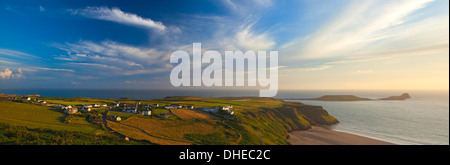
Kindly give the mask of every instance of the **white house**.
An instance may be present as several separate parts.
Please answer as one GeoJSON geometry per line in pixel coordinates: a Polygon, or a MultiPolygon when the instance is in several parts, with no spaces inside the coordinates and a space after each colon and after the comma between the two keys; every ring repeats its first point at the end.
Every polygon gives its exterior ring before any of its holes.
{"type": "Polygon", "coordinates": [[[173,106],[171,107],[181,109],[183,107],[180,105],[176,104],[172,104],[169,106],[173,106]]]}
{"type": "Polygon", "coordinates": [[[233,110],[228,110],[228,112],[231,116],[232,115],[235,113],[233,110]]]}
{"type": "Polygon", "coordinates": [[[174,106],[170,105],[166,106],[165,105],[165,109],[174,109],[174,106]]]}
{"type": "Polygon", "coordinates": [[[90,104],[86,104],[84,105],[83,106],[83,107],[88,108],[92,108],[92,105],[90,104]]]}
{"type": "Polygon", "coordinates": [[[80,110],[83,111],[90,112],[91,110],[91,108],[82,107],[80,110]]]}
{"type": "Polygon", "coordinates": [[[69,114],[74,114],[78,112],[78,109],[75,107],[71,108],[65,108],[67,109],[63,112],[65,113],[71,115],[69,114]]]}
{"type": "Polygon", "coordinates": [[[227,111],[231,109],[232,109],[234,108],[230,105],[226,105],[220,108],[223,110],[227,110],[227,111]]]}
{"type": "Polygon", "coordinates": [[[22,97],[21,100],[26,101],[30,101],[32,99],[29,97],[22,97]]]}
{"type": "Polygon", "coordinates": [[[121,121],[121,117],[117,116],[109,116],[107,117],[109,120],[116,121],[121,121]]]}
{"type": "Polygon", "coordinates": [[[149,110],[143,110],[145,111],[141,111],[141,115],[148,116],[152,115],[151,114],[151,111],[149,110]]]}
{"type": "Polygon", "coordinates": [[[100,104],[95,104],[92,106],[96,108],[100,107],[100,104]]]}

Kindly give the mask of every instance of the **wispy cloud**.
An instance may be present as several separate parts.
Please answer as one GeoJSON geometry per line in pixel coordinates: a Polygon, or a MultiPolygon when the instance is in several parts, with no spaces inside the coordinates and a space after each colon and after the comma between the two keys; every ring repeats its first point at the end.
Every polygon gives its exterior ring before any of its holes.
{"type": "Polygon", "coordinates": [[[24,68],[23,70],[36,72],[37,71],[56,71],[71,72],[75,72],[74,70],[70,69],[64,69],[54,68],[40,67],[36,67],[30,66],[32,67],[24,68]]]}
{"type": "Polygon", "coordinates": [[[14,50],[6,49],[4,49],[0,48],[0,55],[3,55],[15,58],[28,59],[33,58],[37,58],[39,57],[30,54],[14,50]]]}
{"type": "Polygon", "coordinates": [[[97,74],[102,73],[112,75],[130,75],[161,72],[166,71],[171,68],[166,65],[166,61],[169,54],[168,52],[160,51],[153,49],[133,46],[110,41],[105,41],[98,43],[87,41],[81,41],[77,43],[55,44],[53,45],[56,47],[67,52],[67,55],[59,55],[53,59],[60,60],[65,64],[66,64],[74,70],[77,70],[92,71],[89,74],[97,74]],[[92,72],[93,69],[96,72],[92,72]]]}
{"type": "Polygon", "coordinates": [[[123,24],[141,27],[158,30],[160,31],[164,31],[166,30],[166,26],[161,23],[148,18],[144,18],[132,13],[128,13],[124,12],[118,8],[98,7],[88,7],[84,9],[70,9],[69,11],[73,14],[81,15],[86,17],[91,18],[109,21],[115,22],[123,24]]]}
{"type": "Polygon", "coordinates": [[[425,46],[417,43],[417,41],[428,42],[432,44],[442,44],[449,41],[444,41],[445,37],[433,38],[423,36],[444,33],[448,34],[448,26],[442,26],[445,21],[436,19],[430,20],[422,20],[415,23],[409,19],[412,13],[426,6],[431,0],[401,0],[399,1],[392,1],[380,3],[377,1],[355,1],[351,4],[342,12],[325,24],[315,32],[305,37],[297,39],[281,47],[287,53],[297,58],[306,59],[328,58],[333,57],[340,57],[365,54],[372,50],[385,51],[389,48],[392,50],[406,48],[410,48],[413,46],[403,46],[409,43],[419,46],[425,46]],[[426,38],[426,41],[421,40],[420,36],[426,38]],[[390,47],[385,46],[390,44],[390,47]]]}
{"type": "Polygon", "coordinates": [[[281,72],[290,71],[316,71],[323,70],[333,67],[330,65],[318,65],[320,66],[308,67],[292,68],[288,68],[280,70],[281,72]]]}
{"type": "Polygon", "coordinates": [[[43,6],[39,5],[39,10],[40,12],[44,12],[45,10],[45,8],[43,6]]]}

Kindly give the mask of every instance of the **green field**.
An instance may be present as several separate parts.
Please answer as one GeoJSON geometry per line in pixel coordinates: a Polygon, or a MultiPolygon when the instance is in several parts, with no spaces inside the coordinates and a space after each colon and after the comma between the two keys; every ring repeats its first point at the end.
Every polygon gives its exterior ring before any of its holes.
{"type": "Polygon", "coordinates": [[[8,102],[0,102],[0,123],[4,123],[19,126],[25,126],[31,128],[45,128],[57,130],[61,130],[76,131],[90,133],[101,131],[98,127],[89,123],[83,119],[79,120],[75,123],[71,124],[68,124],[64,122],[66,115],[52,107],[42,106],[31,104],[26,103],[8,102]]]}
{"type": "Polygon", "coordinates": [[[115,111],[108,111],[108,115],[118,116],[122,117],[122,122],[107,121],[106,126],[101,114],[109,108],[93,108],[93,112],[73,115],[66,115],[52,107],[43,106],[37,104],[6,101],[0,103],[0,126],[4,135],[0,134],[0,144],[161,144],[165,145],[176,144],[201,144],[212,145],[216,144],[233,145],[257,145],[261,144],[272,145],[289,145],[287,138],[288,132],[294,130],[307,130],[313,125],[330,125],[339,122],[320,107],[307,105],[270,98],[246,97],[214,98],[190,97],[169,97],[164,99],[149,100],[128,100],[77,98],[39,98],[49,103],[75,105],[109,103],[116,101],[124,103],[133,103],[139,101],[143,104],[157,104],[161,106],[173,104],[179,104],[183,106],[192,105],[198,108],[229,105],[234,107],[235,114],[231,117],[225,112],[215,114],[198,110],[176,109],[170,111],[162,108],[152,110],[152,115],[163,113],[172,113],[173,116],[167,119],[153,116],[144,116],[137,114],[119,112],[120,108],[115,111]],[[24,134],[24,136],[17,137],[8,135],[8,130],[13,131],[17,134],[24,134]],[[128,136],[132,140],[124,142],[119,137],[128,136]],[[71,140],[66,141],[58,139],[65,136],[71,140]],[[77,136],[86,137],[87,140],[76,139],[77,136]],[[32,140],[33,137],[38,138],[47,140],[32,140]]]}
{"type": "Polygon", "coordinates": [[[108,114],[110,116],[119,116],[121,119],[123,121],[131,117],[132,116],[137,115],[133,113],[127,113],[116,111],[109,111],[108,114]]]}

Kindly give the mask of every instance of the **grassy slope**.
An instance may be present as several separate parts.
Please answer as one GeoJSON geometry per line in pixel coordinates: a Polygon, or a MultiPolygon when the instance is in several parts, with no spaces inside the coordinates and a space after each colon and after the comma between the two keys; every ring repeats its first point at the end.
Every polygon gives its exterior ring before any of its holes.
{"type": "Polygon", "coordinates": [[[19,126],[25,126],[31,128],[46,128],[56,130],[61,130],[76,131],[90,133],[99,131],[99,128],[89,123],[83,119],[77,119],[75,123],[69,124],[64,122],[66,115],[55,109],[50,107],[36,105],[27,103],[7,102],[0,102],[0,123],[4,123],[19,126]]]}
{"type": "Polygon", "coordinates": [[[0,102],[0,144],[9,144],[58,145],[66,145],[70,144],[85,145],[96,145],[125,144],[142,144],[137,142],[125,141],[104,131],[100,125],[92,124],[87,122],[85,117],[81,115],[70,115],[70,124],[67,121],[68,116],[53,108],[28,103],[8,102],[0,102]]]}
{"type": "MultiPolygon", "coordinates": [[[[168,104],[192,105],[199,107],[219,106],[231,104],[235,109],[234,120],[228,120],[220,114],[208,114],[195,110],[181,110],[174,113],[178,117],[170,120],[147,116],[133,115],[123,114],[119,112],[110,112],[110,115],[116,115],[123,116],[126,120],[119,123],[109,121],[108,125],[118,132],[134,139],[145,140],[158,144],[232,144],[255,145],[260,144],[260,137],[262,144],[289,144],[286,139],[289,131],[296,130],[304,130],[309,129],[312,125],[323,124],[327,125],[337,123],[337,120],[320,107],[316,106],[311,106],[293,102],[284,102],[280,100],[269,98],[244,97],[238,98],[171,97],[163,99],[141,101],[142,104],[151,104],[170,105],[168,104]]],[[[82,118],[74,120],[69,124],[64,122],[65,115],[60,112],[48,107],[23,103],[5,102],[0,102],[0,123],[5,123],[33,128],[45,128],[55,130],[77,131],[91,133],[101,131],[101,127],[88,123],[82,118]]],[[[51,100],[50,102],[63,104],[78,105],[78,104],[109,103],[116,100],[102,99],[74,98],[46,98],[51,100]]],[[[120,102],[134,103],[136,100],[127,100],[120,102]]]]}
{"type": "MultiPolygon", "coordinates": [[[[143,130],[152,135],[160,137],[191,141],[195,144],[232,144],[255,145],[260,144],[260,138],[262,144],[289,144],[286,139],[289,131],[296,130],[305,130],[311,128],[311,125],[322,124],[328,125],[336,123],[337,120],[320,107],[314,106],[310,106],[299,103],[287,102],[280,100],[268,98],[211,98],[189,97],[172,97],[159,100],[143,101],[140,103],[147,103],[170,104],[193,105],[199,107],[218,106],[230,104],[236,108],[235,120],[227,120],[219,115],[218,117],[206,119],[202,118],[192,118],[192,114],[178,114],[191,117],[174,120],[163,120],[155,118],[148,118],[138,117],[123,123],[143,130]]],[[[192,111],[183,110],[186,113],[192,113],[192,111]]]]}

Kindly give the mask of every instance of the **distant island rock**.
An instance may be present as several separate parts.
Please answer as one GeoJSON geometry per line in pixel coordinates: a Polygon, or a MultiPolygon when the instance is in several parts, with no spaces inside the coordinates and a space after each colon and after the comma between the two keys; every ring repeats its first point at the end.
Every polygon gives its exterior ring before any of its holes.
{"type": "Polygon", "coordinates": [[[301,99],[302,100],[311,100],[328,101],[357,101],[372,100],[368,98],[364,98],[352,95],[325,95],[317,98],[301,99]]]}
{"type": "Polygon", "coordinates": [[[384,98],[376,99],[372,99],[360,97],[352,95],[326,95],[316,98],[308,98],[300,99],[302,98],[288,99],[282,99],[285,100],[306,100],[325,101],[364,101],[383,100],[403,100],[411,98],[411,96],[407,93],[403,93],[402,95],[398,96],[392,96],[384,98]]]}
{"type": "Polygon", "coordinates": [[[411,98],[411,96],[407,93],[403,93],[402,95],[398,96],[392,96],[384,98],[378,99],[381,100],[403,100],[411,98]]]}

